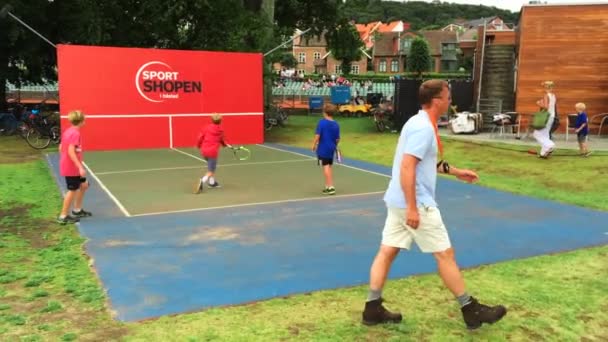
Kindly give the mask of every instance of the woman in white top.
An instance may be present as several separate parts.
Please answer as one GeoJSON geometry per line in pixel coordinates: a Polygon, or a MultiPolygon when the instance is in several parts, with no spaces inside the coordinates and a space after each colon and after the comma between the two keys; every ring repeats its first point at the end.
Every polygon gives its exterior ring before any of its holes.
{"type": "Polygon", "coordinates": [[[547,158],[553,151],[555,144],[550,138],[550,132],[556,113],[556,96],[553,92],[554,83],[551,81],[546,81],[542,83],[546,92],[543,98],[537,101],[537,105],[543,109],[546,109],[549,113],[549,118],[544,128],[540,129],[536,129],[533,133],[534,137],[541,146],[540,157],[543,158],[547,158]]]}

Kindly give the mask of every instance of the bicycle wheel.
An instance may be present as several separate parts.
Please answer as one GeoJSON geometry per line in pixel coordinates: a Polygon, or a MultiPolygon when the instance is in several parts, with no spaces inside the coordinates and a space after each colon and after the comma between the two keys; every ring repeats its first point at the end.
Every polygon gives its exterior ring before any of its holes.
{"type": "Polygon", "coordinates": [[[267,119],[266,121],[265,119],[265,130],[268,131],[272,129],[273,125],[271,121],[267,119]]]}
{"type": "Polygon", "coordinates": [[[33,128],[28,131],[26,138],[27,143],[33,148],[36,149],[44,149],[48,147],[51,141],[51,138],[47,135],[42,134],[41,132],[33,128]]]}
{"type": "Polygon", "coordinates": [[[56,145],[57,145],[60,143],[61,139],[61,134],[59,126],[55,125],[50,128],[50,133],[52,142],[56,145]]]}
{"type": "Polygon", "coordinates": [[[19,136],[24,139],[27,139],[27,135],[30,129],[30,128],[27,124],[23,123],[18,127],[19,136]]]}

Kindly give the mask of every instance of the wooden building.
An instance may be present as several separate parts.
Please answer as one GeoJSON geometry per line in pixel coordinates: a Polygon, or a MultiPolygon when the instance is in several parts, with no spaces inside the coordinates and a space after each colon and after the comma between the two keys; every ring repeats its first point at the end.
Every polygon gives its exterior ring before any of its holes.
{"type": "MultiPolygon", "coordinates": [[[[518,32],[516,80],[516,113],[532,113],[538,110],[535,102],[544,95],[541,82],[549,80],[554,82],[557,99],[558,113],[562,122],[566,122],[566,114],[575,113],[574,104],[583,101],[587,106],[587,112],[590,117],[602,113],[608,112],[608,2],[597,3],[524,5],[521,11],[518,32]]],[[[560,128],[563,132],[566,126],[562,124],[560,128]]]]}

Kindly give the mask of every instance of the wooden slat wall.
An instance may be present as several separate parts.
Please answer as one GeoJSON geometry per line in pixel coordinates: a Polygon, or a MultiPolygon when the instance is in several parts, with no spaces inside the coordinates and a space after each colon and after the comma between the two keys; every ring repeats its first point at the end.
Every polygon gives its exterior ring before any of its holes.
{"type": "MultiPolygon", "coordinates": [[[[520,22],[519,51],[516,104],[516,111],[522,113],[532,113],[538,110],[535,102],[545,94],[540,83],[548,79],[555,82],[554,90],[558,99],[558,111],[563,123],[567,114],[575,112],[574,105],[578,102],[587,103],[587,111],[590,116],[600,113],[608,112],[608,3],[597,5],[573,5],[523,6],[520,22]]],[[[565,125],[561,125],[562,131],[565,125]]]]}
{"type": "Polygon", "coordinates": [[[491,36],[495,37],[492,40],[492,45],[515,45],[516,43],[516,35],[515,31],[488,31],[487,36],[491,36]]]}

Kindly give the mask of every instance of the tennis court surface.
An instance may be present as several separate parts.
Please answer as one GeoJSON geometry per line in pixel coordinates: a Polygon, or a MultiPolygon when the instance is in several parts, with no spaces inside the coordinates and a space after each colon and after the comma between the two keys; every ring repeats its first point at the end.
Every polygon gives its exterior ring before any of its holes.
{"type": "MultiPolygon", "coordinates": [[[[94,261],[94,267],[108,295],[111,308],[119,320],[129,321],[199,310],[216,306],[239,304],[293,294],[367,283],[370,264],[380,241],[385,212],[382,196],[389,180],[390,168],[345,158],[344,164],[335,166],[336,196],[324,196],[322,171],[309,151],[280,145],[265,144],[248,146],[252,153],[248,161],[237,160],[227,148],[220,155],[217,179],[222,188],[206,190],[197,196],[192,193],[195,182],[205,170],[205,164],[196,149],[138,150],[85,153],[91,186],[84,204],[95,216],[79,223],[80,233],[87,238],[86,251],[94,261]]],[[[461,265],[466,267],[608,243],[608,213],[515,195],[440,178],[437,196],[461,265]]],[[[413,251],[398,259],[389,277],[393,278],[436,271],[432,257],[413,251]]],[[[65,192],[65,184],[58,174],[58,155],[48,155],[48,161],[61,189],[65,192]]]]}
{"type": "MultiPolygon", "coordinates": [[[[201,195],[193,196],[194,183],[206,172],[206,165],[196,148],[186,149],[146,150],[109,152],[92,152],[87,154],[85,162],[92,172],[114,197],[117,204],[123,208],[126,216],[136,216],[222,207],[318,198],[322,196],[323,182],[321,170],[317,165],[315,159],[309,156],[283,151],[267,146],[255,145],[246,147],[252,152],[249,160],[242,161],[235,158],[230,149],[222,149],[218,162],[217,179],[221,185],[221,189],[208,189],[201,195]]],[[[336,196],[355,195],[383,191],[386,187],[387,180],[385,176],[371,173],[368,171],[341,166],[336,168],[336,186],[339,192],[336,196]]]]}

